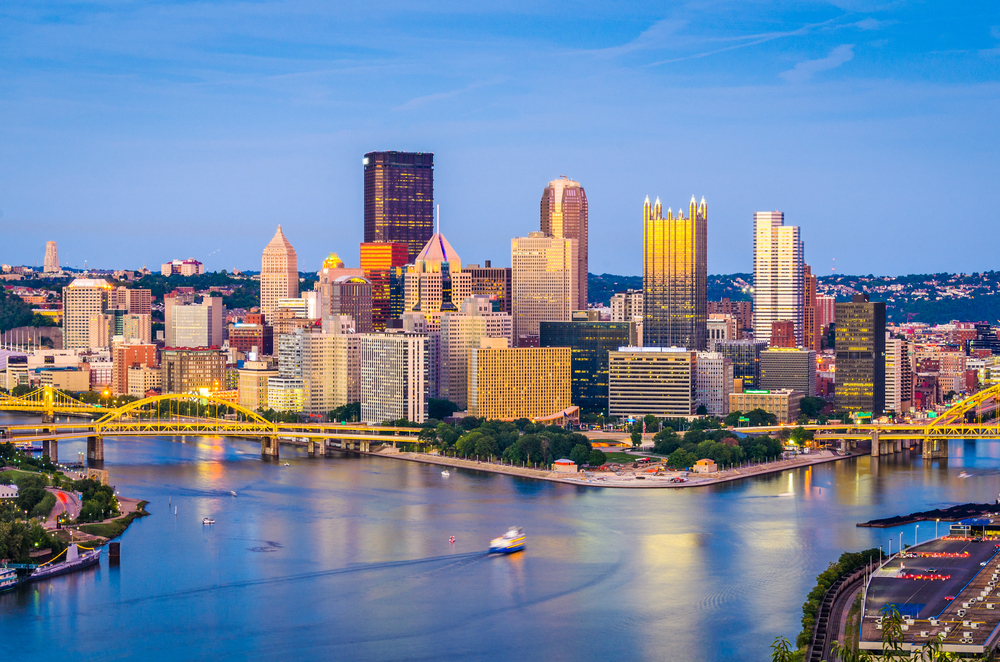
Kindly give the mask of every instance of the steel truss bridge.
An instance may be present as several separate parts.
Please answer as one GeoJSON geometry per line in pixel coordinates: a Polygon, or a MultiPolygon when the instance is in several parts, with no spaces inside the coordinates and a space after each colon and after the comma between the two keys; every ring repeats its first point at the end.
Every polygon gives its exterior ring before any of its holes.
{"type": "Polygon", "coordinates": [[[388,427],[326,423],[308,424],[277,423],[269,421],[257,413],[230,401],[199,394],[172,394],[155,396],[110,409],[84,403],[50,387],[44,387],[21,397],[0,394],[0,410],[37,413],[42,415],[42,423],[19,424],[0,427],[0,438],[13,443],[24,444],[41,441],[44,453],[58,462],[58,441],[87,438],[87,462],[101,462],[104,458],[104,439],[117,437],[222,435],[260,439],[262,457],[277,459],[279,441],[306,443],[311,457],[330,447],[367,452],[373,444],[393,445],[418,442],[419,428],[388,427]],[[55,423],[55,415],[90,415],[93,419],[70,423],[55,423]]]}

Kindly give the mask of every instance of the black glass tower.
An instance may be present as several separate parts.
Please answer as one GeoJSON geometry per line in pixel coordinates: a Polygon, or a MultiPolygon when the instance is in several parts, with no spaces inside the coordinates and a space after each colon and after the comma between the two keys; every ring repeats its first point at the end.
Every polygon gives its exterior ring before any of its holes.
{"type": "Polygon", "coordinates": [[[409,261],[413,261],[433,235],[434,229],[433,196],[433,153],[388,152],[370,152],[364,156],[364,242],[406,243],[408,247],[409,261]]]}
{"type": "Polygon", "coordinates": [[[869,302],[868,294],[854,294],[850,303],[836,303],[836,334],[835,338],[836,366],[835,404],[838,411],[842,412],[871,414],[874,419],[884,412],[885,390],[885,346],[886,304],[882,302],[869,302]]]}
{"type": "Polygon", "coordinates": [[[540,323],[540,347],[571,347],[571,402],[586,413],[607,413],[609,398],[609,351],[636,344],[636,328],[634,322],[580,321],[562,322],[544,322],[540,323]]]}

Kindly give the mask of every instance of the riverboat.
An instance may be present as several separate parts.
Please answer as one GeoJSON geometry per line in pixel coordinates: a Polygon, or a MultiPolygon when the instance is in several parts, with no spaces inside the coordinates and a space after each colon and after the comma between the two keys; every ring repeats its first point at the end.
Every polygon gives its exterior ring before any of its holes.
{"type": "Polygon", "coordinates": [[[102,550],[98,549],[79,548],[77,544],[72,544],[61,555],[66,553],[66,559],[60,563],[53,563],[54,559],[45,564],[41,565],[28,576],[26,581],[31,582],[54,577],[90,567],[99,563],[102,550]],[[86,550],[81,555],[80,549],[86,550]]]}
{"type": "Polygon", "coordinates": [[[445,477],[446,477],[450,476],[450,472],[447,470],[445,470],[441,472],[441,475],[445,477]]]}
{"type": "Polygon", "coordinates": [[[526,541],[526,537],[522,529],[517,527],[511,527],[503,536],[496,538],[491,541],[489,551],[492,553],[512,553],[520,551],[524,549],[526,541]]]}
{"type": "Polygon", "coordinates": [[[16,570],[12,568],[0,567],[0,593],[15,589],[18,583],[18,578],[16,570]]]}
{"type": "Polygon", "coordinates": [[[205,517],[204,519],[203,517],[203,525],[214,525],[216,521],[212,518],[205,517]]]}

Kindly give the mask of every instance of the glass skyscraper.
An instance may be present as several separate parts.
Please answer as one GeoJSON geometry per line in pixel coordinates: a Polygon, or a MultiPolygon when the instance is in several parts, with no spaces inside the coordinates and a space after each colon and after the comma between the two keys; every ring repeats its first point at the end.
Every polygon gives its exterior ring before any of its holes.
{"type": "Polygon", "coordinates": [[[759,389],[760,365],[761,352],[768,349],[768,341],[754,340],[722,340],[713,342],[712,350],[732,360],[734,379],[741,379],[744,389],[759,389]]]}
{"type": "Polygon", "coordinates": [[[542,321],[539,326],[540,336],[540,347],[571,347],[571,402],[586,413],[607,413],[609,392],[609,353],[622,347],[636,345],[636,322],[580,321],[560,322],[542,321]]]}
{"type": "Polygon", "coordinates": [[[434,233],[433,194],[433,153],[383,152],[370,152],[364,156],[364,241],[406,243],[408,248],[408,261],[413,261],[434,233]]]}
{"type": "Polygon", "coordinates": [[[854,294],[851,303],[836,303],[836,369],[835,402],[837,411],[855,413],[861,412],[870,413],[875,419],[883,413],[885,404],[885,350],[886,304],[882,302],[868,302],[868,294],[854,294]]]}
{"type": "Polygon", "coordinates": [[[692,196],[687,217],[680,210],[675,217],[670,209],[664,218],[659,198],[652,206],[647,196],[643,209],[644,249],[643,271],[644,305],[643,345],[647,347],[682,347],[693,350],[705,350],[707,343],[707,206],[703,197],[700,206],[692,196]]]}

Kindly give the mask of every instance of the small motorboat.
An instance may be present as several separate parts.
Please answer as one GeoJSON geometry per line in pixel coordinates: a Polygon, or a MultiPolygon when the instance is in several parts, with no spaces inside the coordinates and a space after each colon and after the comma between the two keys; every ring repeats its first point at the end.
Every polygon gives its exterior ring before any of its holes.
{"type": "Polygon", "coordinates": [[[449,541],[450,543],[454,544],[456,540],[455,536],[450,536],[449,541]]]}
{"type": "Polygon", "coordinates": [[[445,477],[446,477],[450,476],[450,472],[447,470],[445,470],[441,472],[441,475],[445,477]]]}
{"type": "Polygon", "coordinates": [[[959,475],[958,473],[958,478],[963,479],[965,479],[971,477],[971,474],[968,473],[964,471],[962,471],[959,475]]]}
{"type": "Polygon", "coordinates": [[[490,553],[511,553],[520,551],[524,549],[526,541],[526,537],[522,529],[518,527],[512,527],[501,537],[495,538],[491,541],[489,549],[490,553]]]}
{"type": "Polygon", "coordinates": [[[236,495],[238,494],[234,491],[230,491],[230,494],[234,497],[238,496],[236,495]]]}
{"type": "Polygon", "coordinates": [[[212,518],[206,517],[204,518],[203,519],[203,525],[214,525],[216,521],[212,518]]]}
{"type": "Polygon", "coordinates": [[[284,462],[283,466],[287,467],[290,466],[290,463],[286,462],[284,462]]]}

